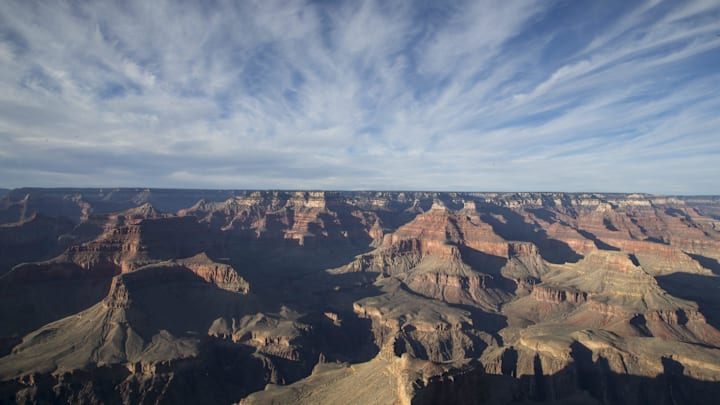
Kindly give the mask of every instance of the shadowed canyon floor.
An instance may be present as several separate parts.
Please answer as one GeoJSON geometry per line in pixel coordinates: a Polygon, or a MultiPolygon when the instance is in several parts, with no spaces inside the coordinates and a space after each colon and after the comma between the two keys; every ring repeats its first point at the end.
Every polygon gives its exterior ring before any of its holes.
{"type": "Polygon", "coordinates": [[[720,198],[613,194],[261,191],[131,189],[20,189],[3,191],[0,204],[0,403],[265,403],[432,404],[575,403],[644,404],[711,403],[720,393],[720,198]]]}

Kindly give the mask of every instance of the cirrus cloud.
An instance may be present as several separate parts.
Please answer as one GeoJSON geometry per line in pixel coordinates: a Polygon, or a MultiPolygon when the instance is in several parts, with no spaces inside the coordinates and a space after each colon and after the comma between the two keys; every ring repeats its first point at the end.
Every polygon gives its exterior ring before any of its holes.
{"type": "Polygon", "coordinates": [[[720,86],[720,17],[720,5],[712,1],[581,2],[505,1],[402,2],[226,1],[25,2],[9,0],[0,5],[0,175],[3,186],[136,186],[167,187],[601,191],[707,194],[720,192],[720,100],[714,93],[720,86]]]}

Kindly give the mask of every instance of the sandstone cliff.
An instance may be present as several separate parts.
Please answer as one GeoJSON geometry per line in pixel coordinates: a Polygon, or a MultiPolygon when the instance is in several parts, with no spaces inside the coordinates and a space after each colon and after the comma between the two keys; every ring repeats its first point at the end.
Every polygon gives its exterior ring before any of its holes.
{"type": "Polygon", "coordinates": [[[9,191],[0,202],[0,250],[6,273],[0,282],[0,402],[139,403],[442,403],[554,402],[559,403],[705,403],[720,395],[720,302],[716,293],[720,285],[720,228],[714,199],[687,199],[637,194],[489,193],[163,190],[137,189],[26,189],[9,191]]]}

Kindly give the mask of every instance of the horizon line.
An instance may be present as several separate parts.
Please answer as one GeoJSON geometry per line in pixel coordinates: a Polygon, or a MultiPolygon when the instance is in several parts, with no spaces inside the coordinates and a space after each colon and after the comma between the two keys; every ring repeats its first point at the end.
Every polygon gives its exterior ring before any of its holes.
{"type": "Polygon", "coordinates": [[[230,192],[245,191],[253,192],[257,191],[262,192],[339,192],[359,193],[366,192],[417,193],[455,193],[468,194],[472,193],[487,194],[590,194],[613,195],[639,195],[655,197],[720,197],[720,194],[674,194],[641,192],[595,191],[539,191],[517,190],[511,191],[489,190],[450,190],[414,189],[372,189],[368,188],[350,189],[294,188],[209,188],[187,187],[158,187],[136,186],[25,186],[21,187],[0,187],[0,190],[14,191],[26,189],[35,190],[102,190],[106,189],[121,190],[173,190],[230,192]]]}

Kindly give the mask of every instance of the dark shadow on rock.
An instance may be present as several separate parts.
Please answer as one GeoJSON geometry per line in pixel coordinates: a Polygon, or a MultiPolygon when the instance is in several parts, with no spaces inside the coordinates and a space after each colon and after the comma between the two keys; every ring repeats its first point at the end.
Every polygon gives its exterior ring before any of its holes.
{"type": "Polygon", "coordinates": [[[680,363],[669,357],[663,357],[661,360],[663,367],[663,376],[666,382],[666,391],[665,396],[670,399],[672,404],[680,404],[691,403],[691,394],[684,392],[689,388],[683,383],[684,377],[684,366],[680,363]]]}
{"type": "Polygon", "coordinates": [[[670,294],[677,297],[694,301],[698,304],[700,312],[706,317],[708,323],[720,331],[720,277],[699,275],[695,274],[678,272],[678,273],[655,277],[659,285],[670,294]]]}
{"type": "Polygon", "coordinates": [[[135,365],[137,374],[132,374],[126,365],[115,364],[51,374],[35,374],[34,385],[30,387],[14,380],[0,382],[0,403],[16,403],[17,398],[24,398],[33,403],[45,404],[68,403],[103,403],[110,404],[133,403],[170,403],[175,404],[228,403],[229,398],[241,398],[264,387],[266,379],[273,371],[261,360],[252,356],[250,348],[232,345],[206,336],[200,344],[200,354],[195,357],[174,360],[157,364],[151,375],[142,374],[140,364],[135,365]]]}
{"type": "MultiPolygon", "coordinates": [[[[507,318],[503,315],[487,312],[471,305],[455,304],[448,304],[449,306],[459,308],[469,312],[473,325],[476,329],[481,330],[489,334],[495,338],[499,345],[503,345],[503,338],[497,333],[508,325],[507,318]]],[[[486,343],[474,342],[477,344],[484,349],[486,343]]],[[[479,350],[480,353],[483,350],[479,350]]]]}
{"type": "Polygon", "coordinates": [[[518,353],[514,348],[510,347],[504,351],[501,357],[501,373],[505,376],[516,377],[517,373],[518,353]]]}
{"type": "Polygon", "coordinates": [[[18,283],[12,281],[10,277],[0,279],[0,333],[0,356],[8,354],[14,345],[18,344],[21,337],[34,330],[48,323],[85,310],[100,301],[107,295],[111,281],[111,275],[103,274],[84,276],[80,274],[56,280],[30,280],[18,283]]]}
{"type": "Polygon", "coordinates": [[[662,244],[669,245],[668,241],[651,236],[648,235],[648,230],[640,224],[640,222],[635,218],[630,217],[630,219],[633,224],[637,226],[644,235],[646,235],[645,241],[662,244]]]}
{"type": "Polygon", "coordinates": [[[457,245],[461,255],[463,262],[470,266],[473,270],[490,276],[487,280],[487,288],[497,288],[503,291],[511,294],[515,292],[517,286],[514,280],[507,279],[502,275],[501,270],[507,264],[508,259],[498,256],[491,255],[468,247],[463,245],[457,245]]]}
{"type": "MultiPolygon", "coordinates": [[[[181,266],[143,269],[123,276],[131,302],[127,312],[128,322],[147,340],[164,329],[173,335],[191,337],[205,335],[215,320],[221,318],[237,318],[259,311],[273,316],[287,309],[297,312],[302,315],[295,322],[311,325],[311,330],[303,332],[301,340],[306,339],[304,346],[315,348],[328,354],[336,353],[340,347],[318,335],[324,331],[355,345],[368,345],[367,340],[371,335],[369,322],[355,317],[351,302],[381,293],[367,280],[359,284],[361,273],[333,275],[321,274],[314,276],[312,285],[294,284],[294,291],[284,290],[269,297],[259,297],[253,293],[246,295],[224,290],[206,282],[191,271],[181,266]],[[326,313],[331,312],[344,316],[341,326],[333,327],[326,313]],[[357,289],[336,291],[335,285],[353,285],[357,289]]],[[[367,359],[377,353],[377,348],[357,347],[357,352],[350,351],[350,356],[367,359]]]]}
{"type": "Polygon", "coordinates": [[[159,266],[139,270],[122,276],[123,284],[129,298],[129,303],[125,309],[128,324],[146,341],[150,341],[152,337],[164,330],[177,337],[196,337],[205,335],[215,319],[242,315],[243,303],[249,299],[245,295],[221,289],[214,285],[208,283],[190,270],[181,266],[159,266]]]}
{"type": "Polygon", "coordinates": [[[544,401],[546,398],[546,377],[543,372],[542,362],[538,354],[536,354],[533,360],[533,368],[534,378],[532,382],[530,391],[529,396],[531,400],[536,401],[544,401]]]}
{"type": "Polygon", "coordinates": [[[404,210],[396,211],[386,211],[380,210],[374,212],[380,219],[383,228],[386,233],[394,232],[400,227],[412,221],[418,214],[417,212],[404,210]]]}
{"type": "Polygon", "coordinates": [[[357,208],[347,204],[339,204],[332,207],[333,214],[327,213],[320,214],[320,218],[325,225],[328,235],[333,236],[340,237],[344,230],[347,236],[347,242],[354,246],[367,246],[373,241],[367,233],[360,217],[352,214],[357,208]]]}
{"type": "Polygon", "coordinates": [[[463,261],[477,271],[483,273],[495,276],[501,274],[501,270],[508,260],[503,257],[491,255],[471,248],[464,245],[457,245],[463,261]]]}
{"type": "Polygon", "coordinates": [[[218,244],[207,254],[214,258],[227,258],[229,263],[243,275],[255,288],[277,290],[279,282],[305,277],[311,274],[338,267],[348,264],[358,255],[370,252],[373,248],[366,244],[355,244],[348,241],[321,241],[303,246],[296,240],[262,240],[241,238],[228,233],[220,235],[218,244]]]}
{"type": "Polygon", "coordinates": [[[615,403],[618,399],[616,394],[610,389],[613,384],[613,374],[606,359],[601,357],[593,361],[593,355],[591,350],[578,342],[574,342],[571,346],[571,352],[570,354],[574,361],[575,373],[578,388],[587,392],[593,397],[608,403],[615,403]]]}
{"type": "MultiPolygon", "coordinates": [[[[214,403],[233,403],[251,392],[261,389],[273,378],[282,383],[289,383],[308,376],[321,354],[330,361],[361,362],[373,358],[378,352],[369,320],[358,318],[353,310],[353,301],[381,293],[373,284],[374,275],[364,273],[330,274],[323,270],[348,264],[358,254],[369,251],[369,238],[323,243],[316,247],[298,245],[297,241],[264,242],[196,225],[195,218],[143,221],[151,256],[160,259],[188,257],[205,250],[215,261],[232,264],[240,275],[250,281],[250,294],[244,295],[224,290],[203,280],[190,270],[178,265],[151,267],[121,276],[127,278],[130,303],[126,311],[127,322],[147,343],[162,330],[176,337],[207,340],[211,343],[201,345],[197,361],[170,361],[154,380],[158,386],[135,388],[150,396],[158,395],[173,403],[199,403],[205,385],[215,392],[207,397],[214,403]],[[217,319],[231,320],[260,313],[283,320],[285,311],[299,315],[287,323],[299,331],[290,339],[298,361],[262,354],[253,355],[255,348],[240,342],[206,336],[208,331],[217,319]],[[169,241],[163,239],[174,232],[184,235],[183,229],[195,229],[187,240],[169,241]],[[142,280],[143,272],[158,272],[154,280],[142,280]],[[335,325],[328,317],[327,312],[338,314],[340,321],[335,325]],[[253,372],[235,370],[244,364],[253,372]],[[176,376],[170,381],[161,381],[171,373],[176,376]],[[246,377],[221,376],[227,372],[246,377]],[[172,370],[175,365],[189,369],[172,370]],[[238,366],[226,363],[229,358],[238,366]]],[[[35,321],[21,327],[8,324],[8,336],[19,336],[2,340],[2,353],[6,354],[22,335],[51,321],[80,311],[102,300],[107,294],[111,276],[96,280],[86,271],[83,277],[65,280],[62,294],[57,294],[57,279],[45,289],[33,285],[28,288],[37,294],[41,307],[16,308],[11,305],[0,309],[0,313],[13,310],[20,318],[30,317],[35,321]],[[54,302],[86,296],[86,300],[58,314],[54,302]],[[88,283],[96,283],[90,289],[88,283]]],[[[114,374],[106,376],[99,371],[96,381],[79,379],[67,391],[87,389],[87,384],[104,385],[119,384],[114,374]]],[[[122,402],[116,391],[104,398],[108,402],[122,402]]],[[[7,284],[5,294],[11,301],[13,285],[7,284]]],[[[13,382],[4,382],[0,388],[1,392],[13,382]]],[[[92,376],[93,370],[77,370],[92,376]]],[[[54,380],[47,384],[59,384],[54,380]]]]}
{"type": "Polygon", "coordinates": [[[541,257],[545,260],[553,264],[574,263],[583,258],[578,254],[566,243],[559,240],[548,237],[547,232],[536,224],[530,224],[525,222],[525,218],[516,212],[510,209],[492,204],[483,204],[477,209],[481,214],[481,219],[492,227],[494,232],[509,241],[525,241],[534,243],[538,247],[541,257]],[[503,221],[497,218],[499,216],[503,217],[503,221]]]}
{"type": "Polygon", "coordinates": [[[668,208],[664,210],[666,214],[671,216],[683,219],[683,220],[691,222],[692,220],[684,211],[674,208],[668,208]]]}
{"type": "Polygon", "coordinates": [[[636,255],[631,253],[629,255],[628,253],[628,258],[634,266],[640,266],[640,263],[636,255]]]}
{"type": "Polygon", "coordinates": [[[644,336],[649,337],[653,336],[652,333],[647,326],[647,320],[643,314],[637,314],[629,321],[630,325],[644,336]]]}
{"type": "Polygon", "coordinates": [[[71,231],[74,225],[69,219],[49,217],[41,214],[36,214],[29,220],[20,224],[0,227],[0,276],[8,272],[14,266],[21,263],[47,260],[61,253],[65,246],[61,236],[71,231]]]}
{"type": "Polygon", "coordinates": [[[458,211],[464,207],[463,199],[459,197],[457,193],[442,192],[438,194],[436,198],[442,202],[447,208],[454,211],[458,211]]]}
{"type": "Polygon", "coordinates": [[[614,246],[608,244],[599,239],[595,235],[590,232],[580,229],[576,229],[577,232],[587,239],[591,240],[595,245],[597,249],[602,250],[617,251],[622,250],[614,246]]]}
{"type": "Polygon", "coordinates": [[[150,258],[160,260],[190,257],[201,252],[206,252],[212,248],[217,237],[217,233],[198,221],[193,217],[170,217],[149,219],[141,221],[139,225],[143,244],[150,258]]]}
{"type": "Polygon", "coordinates": [[[536,208],[534,209],[527,209],[527,211],[533,214],[537,217],[548,223],[552,224],[557,222],[556,214],[548,209],[542,208],[536,208]]]}
{"type": "MultiPolygon", "coordinates": [[[[107,295],[113,275],[119,274],[121,270],[112,257],[113,251],[107,251],[108,247],[101,241],[95,245],[83,246],[78,243],[67,249],[70,256],[85,249],[98,255],[99,262],[89,269],[82,268],[75,263],[61,256],[48,262],[21,264],[0,278],[0,315],[5,321],[0,327],[0,354],[6,354],[12,345],[17,344],[17,338],[48,323],[82,311],[101,301],[107,295]]],[[[189,257],[206,250],[211,250],[217,234],[190,217],[174,217],[144,220],[139,225],[142,236],[144,252],[153,260],[164,260],[189,257]]],[[[109,247],[118,248],[110,242],[109,247]]]]}
{"type": "Polygon", "coordinates": [[[603,224],[607,230],[612,231],[619,231],[619,229],[615,227],[613,223],[607,218],[604,218],[603,220],[603,224]]]}
{"type": "Polygon", "coordinates": [[[415,328],[407,328],[401,332],[399,336],[397,336],[394,342],[393,351],[394,355],[399,357],[403,354],[408,353],[413,357],[419,359],[427,360],[429,356],[426,349],[422,344],[412,337],[411,333],[415,328]]]}
{"type": "Polygon", "coordinates": [[[451,378],[449,373],[433,378],[424,386],[418,381],[418,394],[412,404],[450,403],[463,404],[494,403],[545,403],[643,405],[700,404],[715,403],[720,394],[720,382],[698,380],[684,374],[684,366],[671,358],[662,358],[663,372],[656,377],[648,377],[617,373],[612,370],[607,359],[600,357],[594,359],[592,351],[577,342],[571,345],[572,362],[566,367],[553,374],[546,374],[542,359],[537,355],[533,360],[533,373],[515,378],[512,374],[512,352],[507,349],[508,367],[503,359],[502,374],[486,374],[480,364],[472,364],[468,367],[456,371],[451,378]]]}
{"type": "Polygon", "coordinates": [[[449,404],[458,405],[472,405],[485,403],[490,397],[491,385],[494,381],[486,376],[482,371],[482,367],[478,362],[474,361],[462,369],[445,373],[439,376],[432,377],[428,382],[416,381],[415,383],[416,395],[412,398],[411,405],[419,405],[449,404]]]}
{"type": "Polygon", "coordinates": [[[306,346],[319,354],[322,353],[327,362],[336,362],[359,363],[369,361],[377,355],[379,349],[375,343],[370,319],[359,318],[354,312],[347,312],[338,313],[334,312],[322,313],[316,311],[299,318],[300,322],[312,325],[312,332],[303,337],[308,341],[302,346],[306,346]],[[328,317],[337,315],[338,321],[333,321],[328,317]]]}
{"type": "Polygon", "coordinates": [[[542,235],[539,240],[534,242],[538,247],[542,258],[548,262],[555,264],[572,263],[576,263],[584,257],[575,252],[567,243],[559,240],[546,237],[544,231],[540,231],[542,235]]]}
{"type": "Polygon", "coordinates": [[[688,253],[688,255],[699,263],[703,267],[711,271],[716,275],[720,275],[720,263],[718,260],[701,255],[688,253]]]}

